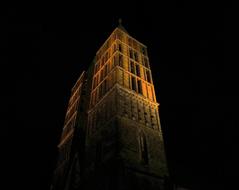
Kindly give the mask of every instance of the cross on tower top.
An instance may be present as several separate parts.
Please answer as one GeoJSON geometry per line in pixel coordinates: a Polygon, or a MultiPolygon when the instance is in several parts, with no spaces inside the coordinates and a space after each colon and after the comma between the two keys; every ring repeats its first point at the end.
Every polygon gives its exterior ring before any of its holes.
{"type": "Polygon", "coordinates": [[[120,17],[118,21],[119,23],[120,26],[122,23],[122,19],[120,17]]]}

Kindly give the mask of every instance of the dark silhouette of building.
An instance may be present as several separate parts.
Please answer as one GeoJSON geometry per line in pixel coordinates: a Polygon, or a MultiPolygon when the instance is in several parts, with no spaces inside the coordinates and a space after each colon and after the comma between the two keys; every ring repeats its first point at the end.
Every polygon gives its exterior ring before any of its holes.
{"type": "Polygon", "coordinates": [[[52,186],[52,190],[99,189],[167,189],[164,181],[168,181],[168,170],[165,156],[163,136],[161,129],[157,103],[155,93],[147,51],[147,47],[129,35],[119,21],[119,26],[116,28],[97,52],[95,57],[88,70],[82,73],[72,90],[67,111],[63,130],[61,140],[58,146],[59,150],[59,158],[55,172],[52,186]]]}

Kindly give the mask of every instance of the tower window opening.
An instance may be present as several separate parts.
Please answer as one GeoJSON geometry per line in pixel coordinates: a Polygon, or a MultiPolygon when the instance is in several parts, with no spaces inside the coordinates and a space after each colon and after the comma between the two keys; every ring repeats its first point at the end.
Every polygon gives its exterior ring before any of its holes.
{"type": "Polygon", "coordinates": [[[93,88],[97,87],[96,86],[96,77],[94,77],[93,82],[93,88]]]}
{"type": "Polygon", "coordinates": [[[100,73],[100,83],[103,79],[103,68],[100,73]]]}
{"type": "Polygon", "coordinates": [[[130,48],[129,52],[130,54],[130,58],[133,59],[133,52],[130,48]]]}
{"type": "Polygon", "coordinates": [[[119,58],[119,66],[123,68],[123,57],[120,53],[119,58]]]}
{"type": "Polygon", "coordinates": [[[113,59],[113,63],[112,70],[116,65],[116,57],[114,55],[113,59]]]}
{"type": "Polygon", "coordinates": [[[130,63],[131,73],[135,74],[135,66],[133,61],[130,61],[130,63]]]}
{"type": "Polygon", "coordinates": [[[147,58],[144,58],[144,63],[147,68],[149,68],[149,66],[147,58]]]}
{"type": "Polygon", "coordinates": [[[122,45],[120,44],[118,44],[118,49],[121,53],[122,51],[122,45]]]}
{"type": "Polygon", "coordinates": [[[105,76],[107,75],[109,71],[109,67],[108,63],[104,66],[106,67],[105,71],[105,73],[106,71],[105,76]]]}
{"type": "Polygon", "coordinates": [[[147,69],[146,72],[147,80],[150,84],[151,82],[151,80],[150,73],[147,69]]]}
{"type": "Polygon", "coordinates": [[[106,67],[104,65],[103,72],[103,80],[105,78],[106,74],[106,67]]]}
{"type": "Polygon", "coordinates": [[[102,96],[102,83],[99,87],[99,98],[103,97],[102,96]]]}
{"type": "Polygon", "coordinates": [[[135,77],[131,77],[132,83],[132,90],[137,91],[136,86],[136,81],[135,77]]]}
{"type": "Polygon", "coordinates": [[[146,139],[144,134],[140,134],[139,140],[140,148],[141,160],[142,164],[148,164],[148,151],[147,146],[146,139]]]}
{"type": "Polygon", "coordinates": [[[138,61],[138,56],[137,52],[134,52],[134,57],[135,61],[138,61]]]}
{"type": "Polygon", "coordinates": [[[106,63],[109,57],[109,53],[107,52],[105,56],[105,61],[106,63]]]}
{"type": "Polygon", "coordinates": [[[96,77],[96,87],[99,83],[99,74],[97,74],[96,77]]]}
{"type": "Polygon", "coordinates": [[[143,94],[142,91],[142,84],[141,80],[139,80],[137,81],[138,85],[138,93],[143,94]]]}
{"type": "Polygon", "coordinates": [[[136,72],[137,76],[141,77],[140,76],[140,67],[137,63],[136,66],[136,72]]]}
{"type": "Polygon", "coordinates": [[[113,54],[116,50],[116,44],[114,44],[113,47],[113,54]]]}

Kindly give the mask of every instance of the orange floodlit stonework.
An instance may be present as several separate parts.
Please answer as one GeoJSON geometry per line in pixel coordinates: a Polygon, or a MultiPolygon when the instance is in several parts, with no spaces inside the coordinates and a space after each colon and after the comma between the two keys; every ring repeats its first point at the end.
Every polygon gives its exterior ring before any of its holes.
{"type": "Polygon", "coordinates": [[[147,47],[129,35],[128,33],[120,23],[96,53],[96,55],[88,70],[82,73],[72,90],[66,115],[61,140],[58,146],[59,150],[59,158],[53,181],[52,189],[60,190],[93,189],[156,189],[164,189],[164,180],[168,175],[167,165],[165,155],[163,137],[161,129],[158,109],[159,105],[156,99],[152,76],[147,51],[147,47]]]}

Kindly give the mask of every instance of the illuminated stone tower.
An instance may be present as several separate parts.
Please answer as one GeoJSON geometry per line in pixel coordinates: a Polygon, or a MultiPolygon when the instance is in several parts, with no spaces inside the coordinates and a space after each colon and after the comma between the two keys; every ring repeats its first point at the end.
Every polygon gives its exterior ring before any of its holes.
{"type": "MultiPolygon", "coordinates": [[[[73,120],[66,119],[66,123],[63,132],[63,136],[59,147],[60,151],[65,151],[62,147],[73,147],[69,160],[68,168],[64,174],[64,181],[61,189],[122,189],[164,189],[164,180],[168,175],[163,139],[160,123],[158,109],[153,82],[147,51],[147,47],[129,35],[122,25],[120,20],[119,25],[112,33],[97,52],[91,68],[84,74],[80,77],[75,88],[81,89],[77,86],[85,86],[86,90],[82,99],[84,103],[83,112],[77,112],[78,106],[82,101],[76,101],[73,94],[70,100],[69,107],[66,118],[73,118],[73,120]],[[66,139],[71,139],[71,128],[67,128],[68,122],[74,122],[75,129],[79,129],[75,139],[75,143],[66,139]],[[74,116],[74,110],[75,110],[79,116],[74,116]],[[87,79],[83,81],[85,74],[87,79]],[[81,142],[77,144],[79,138],[81,142]],[[74,109],[70,109],[73,105],[74,109]]],[[[57,169],[55,176],[59,176],[61,169],[57,169]]],[[[61,188],[54,188],[58,185],[53,185],[53,189],[59,189],[61,188]]]]}
{"type": "Polygon", "coordinates": [[[97,187],[113,189],[132,189],[136,188],[141,189],[150,189],[150,187],[162,187],[163,178],[168,175],[165,156],[163,140],[158,110],[159,105],[156,100],[154,87],[149,62],[147,51],[147,47],[129,35],[120,22],[118,27],[112,33],[102,46],[96,53],[96,62],[94,67],[94,71],[88,120],[86,144],[87,148],[86,157],[87,163],[86,174],[95,175],[97,187]],[[111,180],[112,184],[107,183],[111,180]]]}
{"type": "Polygon", "coordinates": [[[59,158],[58,159],[57,166],[54,173],[52,185],[52,189],[60,190],[67,189],[71,189],[70,186],[72,175],[76,175],[80,175],[80,164],[81,160],[78,153],[83,153],[84,147],[84,126],[86,125],[87,117],[86,111],[87,111],[86,93],[87,87],[87,80],[86,73],[83,71],[81,75],[75,84],[71,91],[71,96],[69,101],[67,110],[63,129],[60,141],[58,145],[59,158]],[[73,169],[75,172],[72,174],[73,169]]]}

